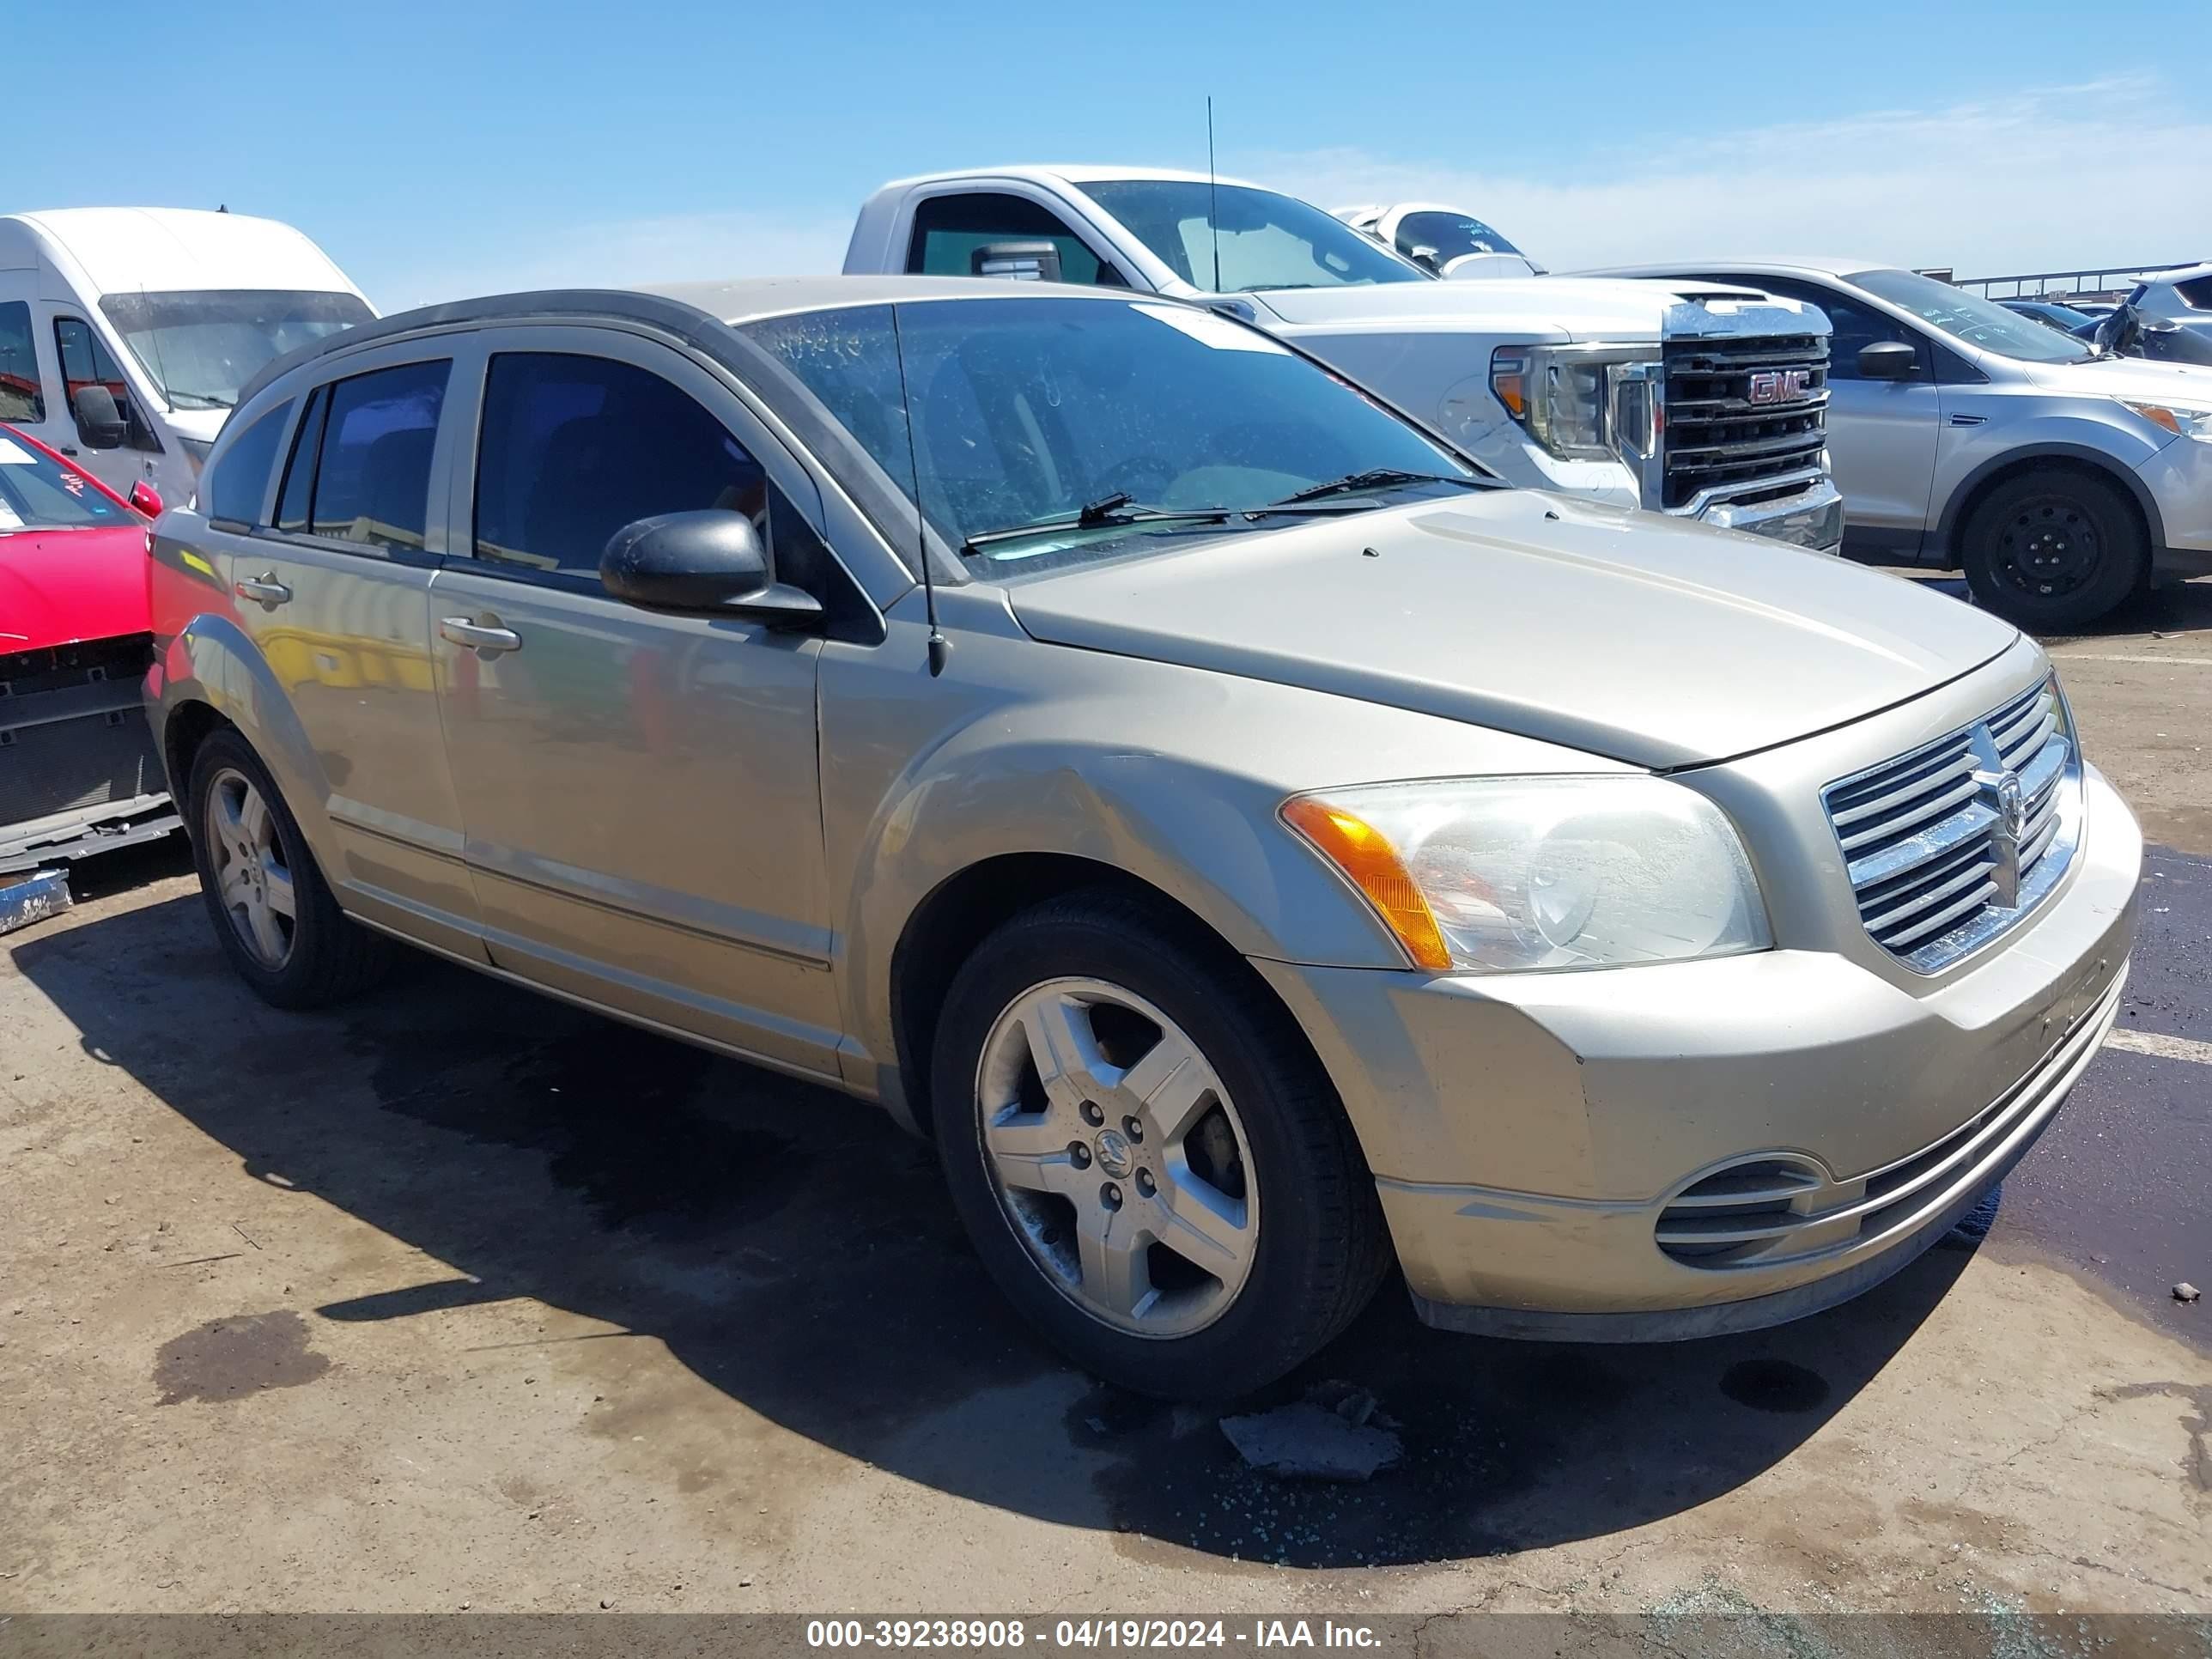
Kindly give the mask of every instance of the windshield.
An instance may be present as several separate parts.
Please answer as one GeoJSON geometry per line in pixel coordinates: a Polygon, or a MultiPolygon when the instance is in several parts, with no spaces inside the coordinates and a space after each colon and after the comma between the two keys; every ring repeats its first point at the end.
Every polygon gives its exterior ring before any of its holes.
{"type": "Polygon", "coordinates": [[[1300,200],[1265,190],[1195,181],[1129,179],[1087,182],[1079,187],[1123,224],[1182,280],[1209,292],[1238,292],[1425,281],[1426,275],[1322,210],[1300,200]]]}
{"type": "MultiPolygon", "coordinates": [[[[1127,509],[1251,511],[1353,474],[1381,468],[1463,481],[1483,477],[1341,379],[1256,331],[1214,313],[1170,302],[1038,299],[937,301],[801,313],[743,325],[741,331],[779,360],[921,509],[933,529],[952,548],[1004,529],[1066,519],[1122,495],[1127,509]]],[[[1256,519],[1092,525],[968,550],[978,568],[1010,569],[1088,558],[1178,535],[1232,533],[1297,522],[1296,507],[1256,519]]],[[[1455,487],[1418,481],[1376,484],[1396,498],[1455,487]]],[[[1314,507],[1357,510],[1358,492],[1314,507]]]]}
{"type": "Polygon", "coordinates": [[[1410,253],[1416,248],[1427,248],[1439,266],[1468,254],[1518,254],[1521,251],[1492,228],[1468,215],[1443,211],[1420,211],[1407,214],[1399,224],[1395,238],[1401,251],[1410,253]]]}
{"type": "Polygon", "coordinates": [[[2084,362],[2095,355],[2081,343],[2031,319],[1936,279],[1895,268],[1860,271],[1843,279],[1850,284],[1905,309],[1926,324],[1970,345],[2033,363],[2084,362]]]}
{"type": "Polygon", "coordinates": [[[271,290],[216,290],[107,294],[100,307],[172,408],[226,409],[234,406],[240,389],[268,362],[285,353],[373,318],[374,313],[359,297],[349,293],[271,290]]]}
{"type": "Polygon", "coordinates": [[[0,534],[28,529],[69,529],[124,525],[131,521],[133,514],[78,472],[0,430],[0,534]]]}

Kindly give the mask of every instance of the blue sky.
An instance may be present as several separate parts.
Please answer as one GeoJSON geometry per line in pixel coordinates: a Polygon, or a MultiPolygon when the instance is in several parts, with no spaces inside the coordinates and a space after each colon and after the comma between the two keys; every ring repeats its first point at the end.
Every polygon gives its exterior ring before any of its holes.
{"type": "Polygon", "coordinates": [[[702,4],[691,0],[525,6],[471,3],[107,5],[94,35],[79,13],[27,0],[5,29],[14,62],[79,64],[105,42],[92,102],[49,102],[0,167],[0,210],[103,204],[228,205],[300,225],[385,308],[492,289],[836,268],[854,207],[877,183],[901,173],[1005,161],[1103,160],[1202,167],[1205,95],[1215,96],[1221,168],[1322,200],[1443,198],[1479,213],[1555,266],[1723,251],[1848,252],[1967,273],[2212,256],[2212,81],[2172,52],[2168,30],[2085,26],[2075,3],[1896,3],[1686,9],[1674,5],[1148,5],[702,4]]]}

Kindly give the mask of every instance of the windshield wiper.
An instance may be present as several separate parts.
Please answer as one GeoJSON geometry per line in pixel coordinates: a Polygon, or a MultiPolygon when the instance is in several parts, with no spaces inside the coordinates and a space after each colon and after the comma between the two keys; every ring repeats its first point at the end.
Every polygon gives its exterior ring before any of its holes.
{"type": "Polygon", "coordinates": [[[1077,514],[977,532],[968,537],[962,546],[963,552],[996,543],[1068,531],[1166,522],[1226,522],[1231,515],[1231,509],[1218,507],[1188,509],[1165,509],[1135,504],[1128,492],[1117,492],[1085,505],[1077,514]]]}
{"type": "Polygon", "coordinates": [[[234,399],[224,399],[220,395],[165,388],[165,395],[173,406],[188,399],[191,401],[191,406],[201,409],[230,409],[235,406],[234,399]]]}
{"type": "Polygon", "coordinates": [[[1288,506],[1334,495],[1417,483],[1443,483],[1478,489],[1489,487],[1486,481],[1467,475],[1430,474],[1391,468],[1374,468],[1352,473],[1337,479],[1301,489],[1269,504],[1275,507],[1288,506]]]}

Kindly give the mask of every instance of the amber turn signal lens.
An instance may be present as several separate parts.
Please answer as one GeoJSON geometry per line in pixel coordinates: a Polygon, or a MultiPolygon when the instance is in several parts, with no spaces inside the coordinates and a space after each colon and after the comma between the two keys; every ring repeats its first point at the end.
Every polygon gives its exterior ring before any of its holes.
{"type": "Polygon", "coordinates": [[[1376,908],[1417,966],[1434,972],[1449,969],[1452,960],[1431,908],[1386,836],[1354,814],[1311,797],[1290,800],[1282,809],[1282,817],[1344,872],[1376,908]]]}

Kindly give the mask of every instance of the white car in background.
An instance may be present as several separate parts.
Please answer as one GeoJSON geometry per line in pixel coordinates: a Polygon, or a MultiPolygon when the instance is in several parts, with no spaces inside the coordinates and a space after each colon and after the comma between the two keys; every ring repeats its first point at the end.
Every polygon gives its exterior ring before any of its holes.
{"type": "Polygon", "coordinates": [[[1436,275],[1449,280],[1541,276],[1547,270],[1486,222],[1460,210],[1438,204],[1402,203],[1338,209],[1335,216],[1436,275]]]}
{"type": "Polygon", "coordinates": [[[242,387],[274,358],[377,314],[344,272],[300,230],[275,221],[221,211],[132,208],[84,208],[0,216],[0,418],[46,444],[125,496],[143,479],[172,503],[191,496],[201,464],[242,387]]]}

